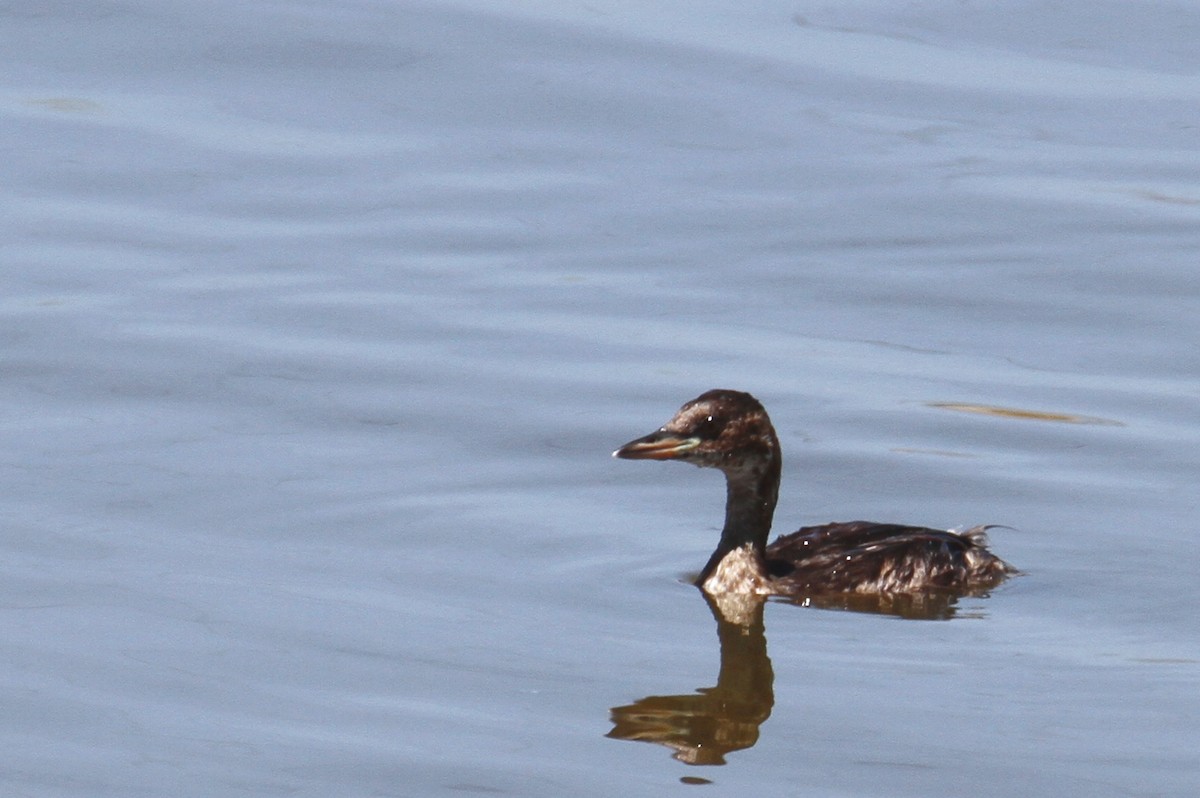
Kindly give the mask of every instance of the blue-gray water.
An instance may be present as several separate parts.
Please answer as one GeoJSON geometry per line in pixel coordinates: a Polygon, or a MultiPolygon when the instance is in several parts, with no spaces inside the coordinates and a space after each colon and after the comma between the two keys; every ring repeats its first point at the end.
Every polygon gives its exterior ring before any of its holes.
{"type": "Polygon", "coordinates": [[[826,796],[1191,796],[1200,792],[1200,622],[1195,611],[1200,359],[1200,8],[1178,3],[686,3],[46,2],[0,7],[0,183],[3,530],[0,541],[0,781],[9,796],[320,796],[778,794],[826,796]],[[613,447],[658,425],[684,400],[718,385],[752,391],[768,405],[786,450],[778,529],[858,517],[942,526],[994,522],[994,548],[1026,573],[986,598],[965,599],[946,623],[770,604],[765,612],[774,704],[754,746],[730,753],[725,767],[688,767],[660,746],[608,739],[610,709],[650,695],[684,695],[716,683],[719,653],[713,616],[682,575],[701,566],[714,542],[724,496],[716,473],[608,459],[613,447]]]}

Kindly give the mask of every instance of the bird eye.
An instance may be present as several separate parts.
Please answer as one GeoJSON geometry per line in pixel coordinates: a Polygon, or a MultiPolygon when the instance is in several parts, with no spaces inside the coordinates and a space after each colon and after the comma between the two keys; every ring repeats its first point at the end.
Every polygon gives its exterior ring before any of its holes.
{"type": "Polygon", "coordinates": [[[696,432],[700,437],[714,439],[720,436],[723,426],[721,422],[715,419],[713,415],[707,415],[697,426],[696,432]]]}

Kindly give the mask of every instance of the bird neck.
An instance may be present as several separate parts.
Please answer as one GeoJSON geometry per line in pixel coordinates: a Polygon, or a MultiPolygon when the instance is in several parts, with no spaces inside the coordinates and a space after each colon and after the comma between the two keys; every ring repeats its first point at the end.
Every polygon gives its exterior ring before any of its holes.
{"type": "Polygon", "coordinates": [[[773,452],[771,456],[759,462],[725,470],[727,485],[727,496],[725,520],[719,544],[700,576],[701,584],[714,571],[724,557],[732,551],[748,545],[760,556],[764,555],[778,496],[781,462],[779,455],[773,452]]]}

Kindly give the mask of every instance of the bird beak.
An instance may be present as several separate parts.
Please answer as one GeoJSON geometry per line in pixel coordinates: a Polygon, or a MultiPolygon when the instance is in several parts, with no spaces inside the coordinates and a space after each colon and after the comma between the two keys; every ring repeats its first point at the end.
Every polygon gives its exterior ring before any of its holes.
{"type": "Polygon", "coordinates": [[[702,442],[698,437],[681,437],[676,434],[662,430],[658,431],[629,442],[612,453],[614,457],[625,459],[645,459],[662,460],[675,459],[696,448],[702,442]]]}

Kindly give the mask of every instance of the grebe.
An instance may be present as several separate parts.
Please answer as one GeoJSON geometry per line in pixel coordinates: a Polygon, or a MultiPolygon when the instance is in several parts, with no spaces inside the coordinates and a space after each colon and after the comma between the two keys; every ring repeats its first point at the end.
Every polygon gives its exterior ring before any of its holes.
{"type": "Polygon", "coordinates": [[[960,532],[860,521],[806,527],[766,545],[778,496],[782,457],[775,431],[763,406],[749,393],[719,389],[707,392],[687,403],[661,429],[621,446],[613,455],[625,459],[677,460],[724,471],[727,484],[726,514],[720,542],[695,583],[709,594],[748,593],[764,595],[903,594],[942,590],[965,592],[985,590],[1002,582],[1015,569],[988,551],[984,525],[960,532]]]}

